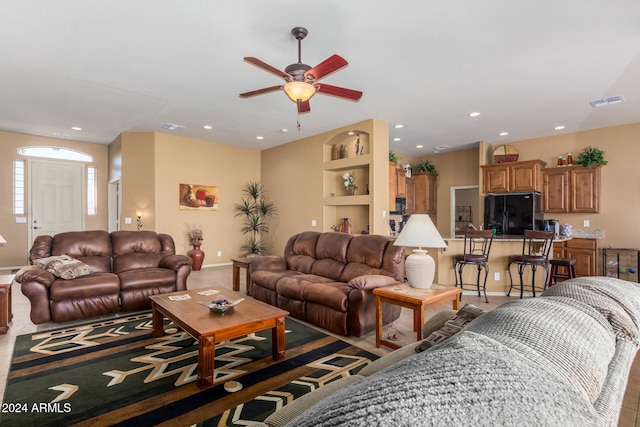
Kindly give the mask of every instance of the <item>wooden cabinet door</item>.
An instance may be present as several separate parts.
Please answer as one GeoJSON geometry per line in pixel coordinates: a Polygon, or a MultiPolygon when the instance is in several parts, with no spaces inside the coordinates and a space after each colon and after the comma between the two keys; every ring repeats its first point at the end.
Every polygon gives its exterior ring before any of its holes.
{"type": "Polygon", "coordinates": [[[396,169],[395,173],[396,175],[396,197],[405,198],[406,198],[406,174],[405,176],[406,171],[403,169],[396,169]]]}
{"type": "Polygon", "coordinates": [[[575,258],[577,261],[575,266],[577,276],[596,276],[597,266],[598,241],[594,239],[575,238],[564,243],[565,248],[564,250],[566,258],[575,258]]]}
{"type": "Polygon", "coordinates": [[[544,171],[544,183],[542,195],[543,203],[543,211],[547,213],[565,213],[569,211],[569,175],[567,171],[559,168],[554,169],[548,169],[544,171]]]}
{"type": "Polygon", "coordinates": [[[409,215],[415,213],[415,205],[416,207],[415,198],[415,182],[414,178],[407,178],[405,183],[406,185],[406,214],[409,215]]]}
{"type": "Polygon", "coordinates": [[[507,166],[497,165],[483,168],[483,189],[484,193],[500,193],[509,192],[509,174],[510,168],[507,166]]]}
{"type": "Polygon", "coordinates": [[[424,214],[432,214],[434,217],[437,210],[437,175],[428,173],[416,173],[413,178],[415,185],[415,213],[424,214]]]}
{"type": "Polygon", "coordinates": [[[570,181],[571,187],[570,211],[577,213],[598,213],[600,201],[600,168],[598,167],[591,169],[582,167],[571,169],[570,181]]]}
{"type": "Polygon", "coordinates": [[[389,162],[389,210],[394,212],[395,208],[396,191],[397,185],[397,177],[396,173],[397,165],[393,162],[389,162]]]}
{"type": "Polygon", "coordinates": [[[542,191],[542,181],[541,168],[538,163],[533,163],[527,162],[522,164],[515,164],[511,166],[509,178],[509,192],[515,192],[542,191]]]}

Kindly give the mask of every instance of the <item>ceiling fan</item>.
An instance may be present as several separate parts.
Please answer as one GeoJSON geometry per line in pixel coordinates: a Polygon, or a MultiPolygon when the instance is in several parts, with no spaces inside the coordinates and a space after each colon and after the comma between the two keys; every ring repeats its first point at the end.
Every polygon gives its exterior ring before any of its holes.
{"type": "Polygon", "coordinates": [[[301,41],[308,35],[308,29],[301,27],[296,27],[291,30],[292,35],[298,40],[298,62],[288,66],[282,71],[254,57],[245,57],[244,60],[266,71],[284,79],[285,84],[260,89],[239,94],[240,98],[247,98],[267,93],[283,90],[291,100],[297,104],[298,113],[306,113],[310,111],[309,100],[316,92],[358,102],[363,92],[325,84],[318,82],[323,78],[347,66],[348,62],[337,54],[333,55],[313,68],[301,62],[301,41]]]}

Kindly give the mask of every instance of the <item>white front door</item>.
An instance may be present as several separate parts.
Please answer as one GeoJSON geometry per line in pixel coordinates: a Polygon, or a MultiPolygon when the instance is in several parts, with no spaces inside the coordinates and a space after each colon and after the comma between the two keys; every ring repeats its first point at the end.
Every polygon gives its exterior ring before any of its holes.
{"type": "Polygon", "coordinates": [[[52,235],[67,231],[79,231],[84,229],[84,219],[85,193],[84,176],[85,172],[83,164],[48,161],[30,160],[29,164],[30,176],[29,180],[30,210],[30,244],[39,235],[52,235]]]}

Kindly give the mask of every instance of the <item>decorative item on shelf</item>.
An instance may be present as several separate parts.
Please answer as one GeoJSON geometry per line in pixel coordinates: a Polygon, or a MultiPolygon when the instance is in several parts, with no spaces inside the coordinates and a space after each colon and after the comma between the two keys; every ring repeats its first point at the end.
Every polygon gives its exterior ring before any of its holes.
{"type": "Polygon", "coordinates": [[[243,221],[243,225],[241,228],[242,234],[251,234],[246,243],[241,246],[241,250],[245,251],[246,255],[262,255],[268,250],[263,236],[270,230],[267,223],[268,218],[277,215],[277,210],[274,203],[268,198],[267,191],[260,182],[255,181],[246,183],[242,192],[247,197],[242,197],[241,203],[236,203],[233,208],[236,217],[242,217],[243,221]]]}
{"type": "Polygon", "coordinates": [[[409,178],[413,177],[412,176],[412,168],[410,164],[404,164],[403,167],[405,171],[405,176],[409,178]]]}
{"type": "Polygon", "coordinates": [[[346,158],[348,158],[348,153],[347,149],[344,144],[341,144],[340,149],[340,157],[341,159],[346,158]]]}
{"type": "Polygon", "coordinates": [[[359,156],[360,154],[360,136],[358,133],[355,147],[355,156],[359,156]]]}
{"type": "Polygon", "coordinates": [[[141,211],[137,211],[136,213],[137,221],[137,231],[140,231],[142,227],[141,216],[142,218],[142,213],[141,211]]]}
{"type": "Polygon", "coordinates": [[[604,158],[604,151],[593,147],[589,146],[583,149],[583,150],[578,156],[576,163],[588,168],[592,168],[598,165],[606,165],[608,162],[604,158]]]}
{"type": "Polygon", "coordinates": [[[369,190],[369,186],[368,183],[366,184],[365,195],[369,195],[370,194],[369,190]]]}
{"type": "Polygon", "coordinates": [[[352,173],[346,172],[343,174],[344,186],[348,195],[353,195],[355,194],[355,190],[358,188],[355,184],[355,178],[356,180],[355,173],[352,173]]]}
{"type": "Polygon", "coordinates": [[[563,224],[561,228],[561,234],[562,236],[571,237],[573,233],[573,227],[569,224],[563,224]]]}
{"type": "Polygon", "coordinates": [[[514,162],[519,159],[519,154],[516,148],[510,145],[504,144],[498,146],[494,149],[493,156],[494,163],[514,162]]]}
{"type": "Polygon", "coordinates": [[[399,155],[392,151],[389,151],[389,161],[392,162],[397,163],[399,159],[399,155]]]}
{"type": "Polygon", "coordinates": [[[339,157],[339,150],[337,145],[333,145],[331,149],[331,160],[337,160],[339,157]]]}
{"type": "Polygon", "coordinates": [[[350,234],[352,233],[352,226],[350,221],[349,218],[343,218],[340,228],[340,232],[350,234]]]}
{"type": "Polygon", "coordinates": [[[417,165],[416,168],[418,172],[426,172],[434,174],[437,174],[437,171],[435,165],[428,160],[424,160],[417,165]]]}
{"type": "Polygon", "coordinates": [[[197,228],[193,228],[188,231],[188,236],[190,244],[193,246],[193,249],[187,252],[187,256],[189,256],[192,260],[192,270],[197,271],[201,270],[205,255],[204,251],[201,250],[200,247],[203,242],[203,234],[201,229],[197,228]]]}
{"type": "Polygon", "coordinates": [[[573,165],[573,160],[572,153],[570,152],[568,152],[566,158],[568,167],[573,165]]]}
{"type": "Polygon", "coordinates": [[[418,249],[414,249],[412,254],[408,256],[405,262],[405,268],[407,280],[412,287],[419,288],[428,288],[432,285],[435,273],[435,263],[433,259],[423,247],[428,248],[443,248],[447,246],[434,225],[428,214],[412,214],[394,243],[395,246],[418,247],[418,249]]]}

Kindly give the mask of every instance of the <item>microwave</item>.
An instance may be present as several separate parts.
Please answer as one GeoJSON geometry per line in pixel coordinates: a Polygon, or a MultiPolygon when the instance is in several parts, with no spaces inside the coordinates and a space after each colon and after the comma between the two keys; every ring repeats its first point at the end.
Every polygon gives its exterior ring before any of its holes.
{"type": "Polygon", "coordinates": [[[404,215],[406,214],[406,199],[404,198],[396,198],[395,201],[395,205],[394,209],[390,212],[391,214],[404,215]]]}

